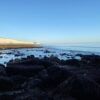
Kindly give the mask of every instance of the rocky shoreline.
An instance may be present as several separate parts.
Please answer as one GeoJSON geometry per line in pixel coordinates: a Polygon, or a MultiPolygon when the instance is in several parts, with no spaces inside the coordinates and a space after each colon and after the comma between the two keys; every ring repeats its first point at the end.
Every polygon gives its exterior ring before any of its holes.
{"type": "Polygon", "coordinates": [[[82,58],[78,60],[78,59],[60,60],[59,58],[53,56],[49,57],[45,57],[41,59],[37,58],[32,55],[33,56],[28,56],[27,58],[23,58],[19,60],[12,60],[8,62],[6,68],[4,65],[0,65],[0,100],[100,100],[100,56],[96,55],[77,55],[81,57],[82,58]]]}

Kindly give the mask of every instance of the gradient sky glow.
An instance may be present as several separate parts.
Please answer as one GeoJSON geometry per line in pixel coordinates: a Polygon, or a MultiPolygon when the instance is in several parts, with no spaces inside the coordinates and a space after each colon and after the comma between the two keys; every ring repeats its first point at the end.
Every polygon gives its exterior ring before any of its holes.
{"type": "Polygon", "coordinates": [[[34,41],[42,43],[66,43],[89,42],[100,42],[100,0],[0,0],[0,37],[12,38],[21,40],[34,41]]]}

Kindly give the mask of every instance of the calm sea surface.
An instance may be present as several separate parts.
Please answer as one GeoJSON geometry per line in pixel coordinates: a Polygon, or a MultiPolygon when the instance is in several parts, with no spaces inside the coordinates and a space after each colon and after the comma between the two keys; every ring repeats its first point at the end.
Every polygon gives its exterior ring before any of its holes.
{"type": "Polygon", "coordinates": [[[57,44],[49,45],[50,47],[58,49],[71,50],[78,51],[82,51],[95,52],[99,52],[100,54],[100,44],[98,43],[94,43],[88,44],[90,43],[87,43],[83,44],[57,44]]]}

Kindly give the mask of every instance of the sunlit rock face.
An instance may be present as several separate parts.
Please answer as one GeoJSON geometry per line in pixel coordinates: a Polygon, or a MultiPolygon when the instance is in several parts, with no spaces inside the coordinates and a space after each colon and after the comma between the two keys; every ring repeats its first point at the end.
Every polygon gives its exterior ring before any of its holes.
{"type": "Polygon", "coordinates": [[[20,41],[12,39],[4,38],[0,38],[0,48],[22,48],[33,47],[37,47],[39,46],[35,43],[23,41],[20,41]]]}

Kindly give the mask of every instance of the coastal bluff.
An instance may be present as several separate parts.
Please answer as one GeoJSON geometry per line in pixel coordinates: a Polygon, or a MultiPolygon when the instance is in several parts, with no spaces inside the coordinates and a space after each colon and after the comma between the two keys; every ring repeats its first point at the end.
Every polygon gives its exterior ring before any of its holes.
{"type": "Polygon", "coordinates": [[[42,47],[40,45],[36,43],[23,41],[11,39],[5,38],[0,38],[0,49],[4,49],[15,48],[33,48],[42,47]]]}

